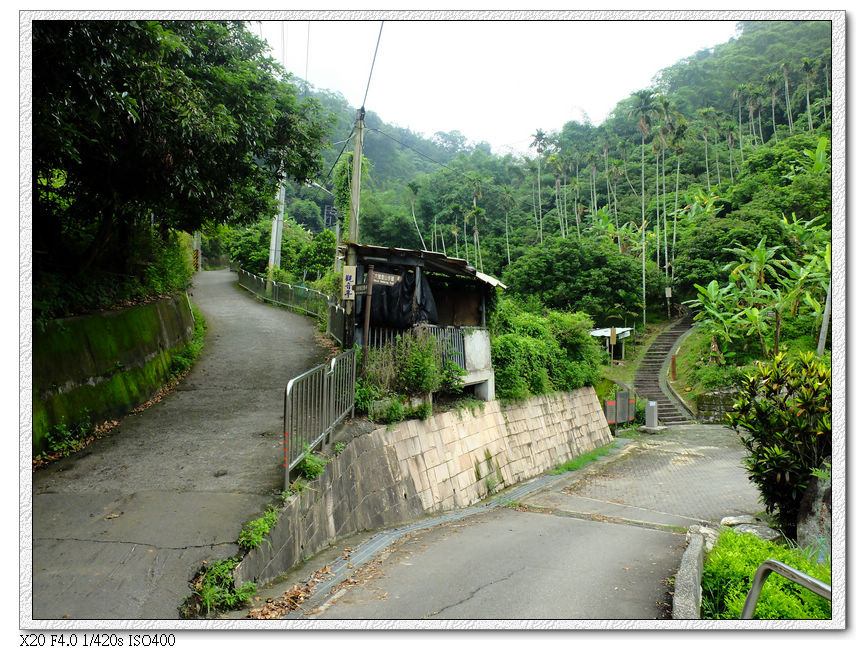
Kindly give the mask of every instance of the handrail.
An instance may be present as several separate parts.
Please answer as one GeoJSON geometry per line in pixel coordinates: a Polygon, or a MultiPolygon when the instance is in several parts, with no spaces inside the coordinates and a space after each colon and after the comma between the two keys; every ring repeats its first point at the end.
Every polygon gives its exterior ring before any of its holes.
{"type": "Polygon", "coordinates": [[[824,598],[831,601],[831,586],[779,561],[770,559],[762,563],[756,570],[752,586],[746,598],[740,620],[752,619],[763,586],[770,573],[774,572],[801,586],[806,588],[824,598]]]}

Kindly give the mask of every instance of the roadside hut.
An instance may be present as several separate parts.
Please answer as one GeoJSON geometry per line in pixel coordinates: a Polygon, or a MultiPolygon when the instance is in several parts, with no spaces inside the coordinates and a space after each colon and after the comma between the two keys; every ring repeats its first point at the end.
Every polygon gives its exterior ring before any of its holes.
{"type": "Polygon", "coordinates": [[[476,397],[489,401],[494,399],[494,374],[491,361],[490,338],[487,326],[487,312],[496,287],[506,288],[499,280],[477,270],[462,259],[452,258],[437,252],[354,244],[346,244],[340,248],[345,260],[349,247],[353,248],[357,265],[343,267],[342,300],[354,303],[345,322],[345,347],[356,344],[375,348],[409,333],[427,332],[440,341],[440,350],[467,372],[463,380],[464,386],[473,386],[476,397]]]}

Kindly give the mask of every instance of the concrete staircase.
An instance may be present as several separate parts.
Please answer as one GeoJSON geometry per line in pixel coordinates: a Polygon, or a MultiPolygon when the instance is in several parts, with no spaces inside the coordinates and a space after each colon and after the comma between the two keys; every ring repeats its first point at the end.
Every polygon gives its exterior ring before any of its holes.
{"type": "Polygon", "coordinates": [[[659,334],[647,351],[636,371],[634,379],[634,389],[641,398],[657,402],[659,422],[664,425],[671,425],[692,423],[694,421],[684,408],[670,399],[662,388],[665,380],[662,369],[667,357],[678,338],[692,326],[694,318],[689,314],[674,323],[670,328],[659,334]]]}

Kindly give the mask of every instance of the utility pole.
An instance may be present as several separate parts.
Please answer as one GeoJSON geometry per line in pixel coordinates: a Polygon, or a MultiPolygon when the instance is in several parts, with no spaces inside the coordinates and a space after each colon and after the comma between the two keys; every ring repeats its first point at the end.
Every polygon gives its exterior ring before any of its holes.
{"type": "Polygon", "coordinates": [[[357,119],[356,119],[351,190],[351,208],[349,234],[348,241],[352,243],[358,243],[360,200],[360,191],[363,151],[363,135],[365,110],[362,106],[357,112],[357,119]]]}
{"type": "Polygon", "coordinates": [[[268,269],[269,272],[272,267],[279,267],[281,262],[281,246],[283,226],[285,194],[285,183],[282,179],[279,184],[278,195],[278,206],[277,213],[273,216],[268,269]]]}
{"type": "MultiPolygon", "coordinates": [[[[352,246],[358,243],[361,177],[363,153],[363,136],[365,108],[357,109],[356,119],[352,174],[351,179],[351,196],[348,234],[347,238],[346,261],[345,265],[356,270],[357,264],[357,256],[356,249],[352,246]]],[[[354,339],[355,300],[345,300],[346,317],[345,322],[346,329],[345,338],[347,346],[352,346],[354,339]]],[[[356,282],[357,274],[352,282],[356,282]]]]}

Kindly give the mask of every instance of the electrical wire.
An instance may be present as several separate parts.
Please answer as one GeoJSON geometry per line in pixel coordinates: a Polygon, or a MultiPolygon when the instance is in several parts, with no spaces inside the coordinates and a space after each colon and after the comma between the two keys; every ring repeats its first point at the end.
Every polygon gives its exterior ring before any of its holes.
{"type": "Polygon", "coordinates": [[[381,21],[380,29],[370,70],[367,86],[365,92],[363,101],[360,108],[364,109],[371,81],[372,74],[376,59],[381,35],[383,28],[384,21],[381,21]]]}
{"type": "MultiPolygon", "coordinates": [[[[351,132],[348,137],[343,143],[343,147],[339,154],[335,160],[332,166],[325,177],[325,183],[329,182],[330,176],[345,150],[347,146],[347,144],[351,139],[355,131],[355,127],[353,127],[351,132]]],[[[339,144],[338,142],[332,144],[339,144]]]]}

